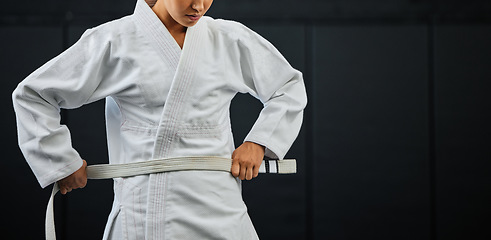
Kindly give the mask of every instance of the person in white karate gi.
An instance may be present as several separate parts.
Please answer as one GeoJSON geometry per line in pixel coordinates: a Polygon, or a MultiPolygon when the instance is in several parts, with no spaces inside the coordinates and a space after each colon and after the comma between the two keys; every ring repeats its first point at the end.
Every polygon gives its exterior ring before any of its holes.
{"type": "Polygon", "coordinates": [[[71,109],[106,98],[106,120],[110,163],[125,163],[184,156],[217,156],[233,158],[231,173],[212,171],[189,171],[169,172],[114,179],[114,202],[104,234],[104,239],[258,239],[240,192],[240,180],[249,180],[258,176],[258,170],[264,156],[282,159],[298,135],[306,102],[306,93],[301,73],[291,67],[281,54],[265,39],[241,24],[233,21],[219,20],[204,16],[214,0],[138,0],[134,14],[87,30],[76,44],[35,71],[19,84],[12,96],[18,124],[19,146],[42,187],[58,182],[62,195],[87,184],[86,163],[72,146],[68,129],[60,123],[59,108],[71,109]],[[265,105],[245,141],[235,150],[230,124],[229,109],[231,99],[238,93],[250,93],[265,105]]]}

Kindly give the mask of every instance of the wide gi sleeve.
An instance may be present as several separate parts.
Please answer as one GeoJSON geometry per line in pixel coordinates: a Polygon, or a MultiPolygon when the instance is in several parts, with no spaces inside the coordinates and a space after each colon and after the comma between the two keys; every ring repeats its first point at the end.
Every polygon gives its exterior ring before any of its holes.
{"type": "Polygon", "coordinates": [[[307,103],[307,98],[302,73],[293,68],[274,46],[269,42],[256,33],[242,25],[239,25],[236,31],[240,58],[240,72],[242,76],[244,88],[239,91],[246,91],[260,100],[264,106],[251,130],[244,141],[249,141],[257,143],[266,147],[266,155],[273,158],[283,159],[289,149],[298,135],[302,124],[303,116],[303,111],[307,103]]]}
{"type": "Polygon", "coordinates": [[[69,175],[79,169],[82,165],[82,158],[72,146],[69,130],[65,125],[60,124],[60,108],[76,108],[84,104],[104,98],[108,93],[102,80],[110,74],[111,65],[110,56],[110,44],[102,35],[92,30],[87,30],[78,42],[58,56],[48,62],[32,73],[17,86],[12,95],[13,102],[17,123],[19,146],[42,188],[69,175]]]}

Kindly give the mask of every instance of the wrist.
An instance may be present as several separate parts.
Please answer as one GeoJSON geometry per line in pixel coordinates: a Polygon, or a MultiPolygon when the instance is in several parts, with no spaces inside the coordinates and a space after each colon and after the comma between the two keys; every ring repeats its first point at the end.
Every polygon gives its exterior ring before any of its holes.
{"type": "Polygon", "coordinates": [[[265,146],[262,145],[254,142],[248,141],[247,141],[243,143],[251,144],[251,146],[259,147],[263,150],[265,150],[265,146]]]}

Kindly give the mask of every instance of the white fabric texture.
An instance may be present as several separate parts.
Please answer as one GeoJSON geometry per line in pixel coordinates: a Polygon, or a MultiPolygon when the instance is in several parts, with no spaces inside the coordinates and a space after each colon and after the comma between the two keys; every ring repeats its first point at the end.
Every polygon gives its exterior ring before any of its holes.
{"type": "MultiPolygon", "coordinates": [[[[12,96],[18,124],[19,146],[41,186],[45,187],[71,174],[82,166],[82,158],[72,146],[68,128],[60,123],[60,108],[71,109],[106,98],[106,121],[110,164],[117,164],[186,156],[216,156],[230,158],[234,148],[229,116],[230,101],[238,93],[249,93],[261,101],[265,106],[245,140],[265,145],[269,157],[283,159],[299,132],[306,103],[306,93],[301,73],[291,67],[281,54],[265,39],[239,23],[203,17],[196,25],[188,29],[182,50],[145,1],[138,0],[134,14],[87,30],[77,43],[35,71],[19,84],[12,96]]],[[[225,172],[201,171],[182,171],[114,179],[115,199],[103,239],[258,239],[241,196],[240,181],[225,172]]]]}

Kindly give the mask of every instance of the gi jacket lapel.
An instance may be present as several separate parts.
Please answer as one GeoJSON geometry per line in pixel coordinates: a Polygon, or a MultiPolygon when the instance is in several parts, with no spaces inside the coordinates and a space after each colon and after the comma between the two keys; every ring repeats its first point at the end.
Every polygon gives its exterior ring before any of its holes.
{"type": "Polygon", "coordinates": [[[172,149],[176,143],[176,137],[184,107],[189,101],[189,94],[192,83],[195,76],[196,56],[199,52],[200,48],[200,37],[206,29],[206,22],[201,20],[194,26],[187,29],[184,45],[182,50],[164,25],[152,10],[151,7],[157,1],[147,0],[138,0],[134,15],[135,18],[144,33],[151,42],[155,49],[162,59],[171,69],[175,69],[174,77],[164,106],[155,141],[152,158],[155,159],[169,157],[172,155],[172,149]]]}
{"type": "Polygon", "coordinates": [[[182,121],[182,117],[190,101],[190,94],[196,74],[196,65],[199,64],[196,60],[199,53],[202,48],[200,45],[200,40],[206,28],[206,24],[204,21],[200,21],[194,26],[187,29],[184,45],[174,78],[169,91],[163,110],[155,142],[153,156],[154,159],[171,157],[173,147],[175,147],[177,143],[176,139],[178,130],[182,121]]]}
{"type": "MultiPolygon", "coordinates": [[[[163,61],[175,70],[174,76],[162,113],[154,144],[153,159],[172,157],[173,150],[178,143],[177,138],[178,130],[182,121],[182,117],[189,102],[190,93],[196,74],[196,60],[201,51],[200,40],[206,31],[206,22],[202,20],[192,27],[187,29],[184,45],[182,51],[174,39],[149,6],[151,3],[147,4],[144,0],[139,0],[136,7],[135,12],[136,19],[142,26],[143,31],[149,36],[156,51],[160,54],[163,61]]],[[[166,205],[167,173],[150,174],[149,180],[146,219],[146,239],[165,239],[165,233],[166,215],[165,210],[168,206],[166,205]]]]}

